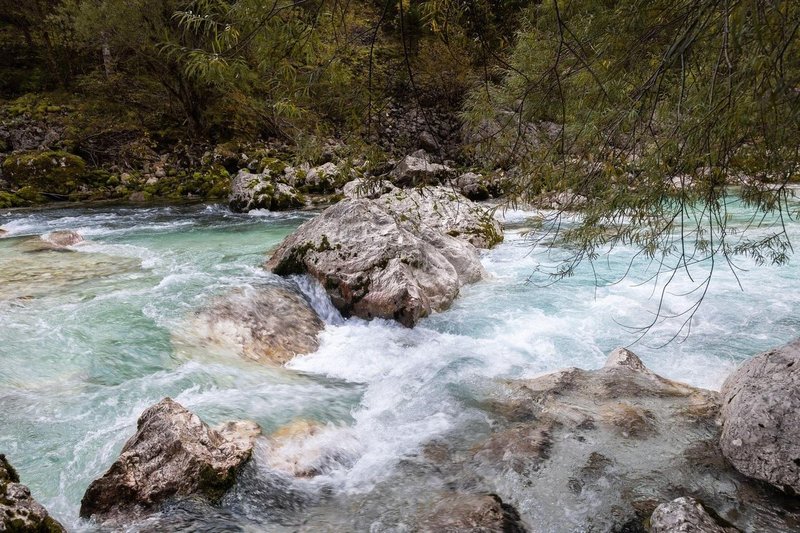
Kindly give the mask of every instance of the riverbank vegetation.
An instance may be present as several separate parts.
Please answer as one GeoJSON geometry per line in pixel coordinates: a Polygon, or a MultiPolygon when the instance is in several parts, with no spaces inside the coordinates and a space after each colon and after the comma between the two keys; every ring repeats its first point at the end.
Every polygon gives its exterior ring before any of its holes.
{"type": "Polygon", "coordinates": [[[353,0],[188,0],[113,2],[90,0],[39,0],[23,2],[0,1],[0,37],[5,53],[0,66],[0,146],[5,184],[0,205],[8,207],[55,199],[224,197],[228,193],[226,175],[265,157],[312,162],[366,155],[376,165],[420,147],[469,168],[508,171],[513,178],[509,199],[525,202],[550,193],[568,194],[568,207],[580,207],[585,217],[566,232],[558,215],[545,224],[579,246],[576,255],[553,274],[570,276],[576,263],[613,244],[634,244],[653,259],[673,257],[670,268],[743,254],[762,262],[785,262],[791,249],[782,226],[790,213],[787,185],[798,178],[800,116],[800,6],[788,0],[575,1],[353,0]],[[726,192],[731,184],[741,187],[740,198],[752,208],[753,225],[768,220],[770,229],[751,238],[726,232],[726,192]],[[42,184],[40,175],[52,176],[58,184],[42,184]]]}

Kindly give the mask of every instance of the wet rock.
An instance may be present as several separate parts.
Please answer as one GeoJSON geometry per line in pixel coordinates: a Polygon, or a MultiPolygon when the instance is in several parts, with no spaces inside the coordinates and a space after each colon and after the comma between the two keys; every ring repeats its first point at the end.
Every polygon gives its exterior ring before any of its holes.
{"type": "Polygon", "coordinates": [[[268,437],[263,461],[270,469],[292,477],[311,478],[328,472],[333,468],[351,465],[361,450],[361,445],[346,429],[309,420],[300,419],[281,427],[268,437]]]}
{"type": "Polygon", "coordinates": [[[721,526],[704,508],[697,500],[687,497],[682,497],[658,506],[651,517],[651,533],[736,533],[736,529],[721,526]]]}
{"type": "Polygon", "coordinates": [[[496,494],[453,494],[440,499],[427,514],[423,516],[416,531],[427,533],[461,533],[465,532],[486,533],[523,533],[527,531],[518,514],[513,507],[504,503],[496,494]]]}
{"type": "MultiPolygon", "coordinates": [[[[485,274],[476,249],[466,241],[480,239],[479,233],[460,233],[465,225],[454,226],[447,232],[449,222],[462,224],[462,218],[445,216],[440,219],[427,218],[412,211],[419,207],[421,213],[433,205],[419,196],[389,194],[375,200],[363,199],[345,199],[304,224],[281,244],[267,263],[267,268],[280,275],[308,273],[319,281],[328,293],[334,306],[345,316],[394,319],[410,327],[432,312],[446,309],[457,295],[461,286],[480,280],[485,274]]],[[[437,195],[439,208],[457,211],[458,206],[443,204],[454,201],[437,195]]],[[[496,227],[487,225],[484,239],[491,240],[496,227]]],[[[463,199],[465,211],[469,200],[463,199]]]]}
{"type": "Polygon", "coordinates": [[[286,210],[299,208],[305,206],[305,198],[299,191],[287,184],[274,181],[269,173],[259,174],[252,174],[248,171],[243,169],[234,177],[231,187],[231,194],[229,198],[229,207],[236,212],[248,212],[255,209],[266,209],[274,211],[286,210]]]}
{"type": "MultiPolygon", "coordinates": [[[[747,503],[740,501],[738,474],[725,463],[716,444],[718,434],[719,394],[666,379],[650,371],[633,352],[621,348],[610,354],[603,369],[589,371],[573,368],[527,380],[506,381],[499,389],[490,389],[485,409],[496,418],[489,436],[473,446],[465,463],[466,472],[476,475],[485,486],[516,507],[525,521],[547,531],[612,530],[642,531],[658,500],[671,500],[679,487],[712,503],[722,512],[741,518],[746,514],[770,506],[763,493],[747,503]],[[704,452],[698,452],[699,443],[705,444],[704,452]],[[579,509],[592,511],[572,513],[579,509]]],[[[784,518],[772,510],[764,523],[781,524],[784,518]]]]}
{"type": "Polygon", "coordinates": [[[138,421],[136,434],[125,444],[119,457],[104,475],[91,483],[81,501],[80,516],[85,518],[94,517],[102,520],[125,521],[155,509],[164,502],[175,497],[195,495],[217,502],[235,482],[238,471],[251,457],[255,439],[261,431],[254,422],[232,422],[213,430],[191,412],[169,398],[165,399],[144,411],[138,421]]]}
{"type": "Polygon", "coordinates": [[[325,325],[310,305],[298,292],[282,286],[271,285],[238,290],[217,299],[195,317],[190,335],[198,337],[202,345],[230,348],[244,357],[263,363],[284,364],[296,356],[313,352],[319,347],[318,335],[325,325]]]}
{"type": "Polygon", "coordinates": [[[389,179],[396,185],[400,187],[413,187],[425,185],[438,185],[451,176],[453,171],[447,166],[431,162],[430,157],[423,149],[418,151],[404,157],[389,174],[389,179]]]}
{"type": "Polygon", "coordinates": [[[7,236],[8,232],[7,230],[1,227],[0,228],[0,238],[3,238],[7,236]]]}
{"type": "Polygon", "coordinates": [[[785,346],[762,353],[747,361],[727,378],[721,390],[723,427],[720,443],[721,449],[737,470],[750,477],[765,481],[791,493],[800,494],[800,339],[785,346]]]}
{"type": "Polygon", "coordinates": [[[83,237],[78,232],[70,230],[65,230],[61,231],[55,231],[41,236],[42,240],[52,246],[58,248],[65,248],[79,243],[84,241],[83,237]]]}
{"type": "Polygon", "coordinates": [[[0,454],[0,532],[19,533],[57,533],[66,531],[62,525],[50,516],[45,508],[32,498],[30,491],[26,486],[21,484],[17,474],[4,455],[0,454]]]}
{"type": "Polygon", "coordinates": [[[344,185],[342,192],[346,198],[367,198],[374,199],[395,189],[394,185],[390,182],[386,180],[374,180],[363,178],[357,178],[344,185]]]}

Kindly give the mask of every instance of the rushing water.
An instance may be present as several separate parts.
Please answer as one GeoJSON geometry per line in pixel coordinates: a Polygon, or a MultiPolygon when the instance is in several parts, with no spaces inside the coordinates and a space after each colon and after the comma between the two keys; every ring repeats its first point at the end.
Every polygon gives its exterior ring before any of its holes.
{"type": "MultiPolygon", "coordinates": [[[[529,213],[509,212],[506,242],[483,255],[490,279],[466,288],[451,309],[428,318],[412,331],[386,321],[342,320],[316,286],[303,278],[295,280],[327,321],[320,349],[281,368],[263,366],[223,353],[210,353],[179,340],[191,337],[187,317],[217,296],[237,287],[267,283],[274,277],[261,268],[269,249],[311,215],[305,213],[236,215],[219,206],[70,209],[0,214],[0,225],[10,232],[0,245],[0,452],[7,454],[34,496],[71,530],[93,529],[78,517],[79,500],[90,481],[103,473],[116,457],[143,409],[169,395],[211,423],[243,418],[257,421],[267,434],[296,421],[311,420],[324,426],[297,449],[265,451],[263,442],[242,482],[216,510],[173,509],[172,517],[204,512],[207,529],[319,529],[381,530],[381,525],[402,523],[403,502],[414,500],[414,483],[385,483],[402,472],[404,459],[416,455],[425,442],[478,423],[482,416],[469,406],[472,388],[500,377],[527,377],[569,366],[599,368],[611,349],[634,342],[640,334],[629,327],[644,325],[660,301],[642,264],[620,283],[596,287],[593,270],[585,265],[572,277],[550,286],[529,282],[530,274],[550,258],[532,251],[524,229],[529,213]],[[325,457],[323,475],[311,480],[288,481],[272,474],[283,453],[296,457],[325,457]],[[59,229],[78,230],[87,240],[68,251],[43,250],[37,236],[59,229]],[[353,502],[368,492],[396,505],[360,510],[326,511],[322,499],[353,502]],[[301,507],[306,518],[295,517],[301,507]]],[[[739,282],[729,271],[719,270],[684,342],[666,343],[679,329],[681,320],[660,321],[633,349],[657,373],[702,387],[717,388],[739,360],[795,337],[800,321],[795,291],[800,275],[797,260],[787,266],[750,268],[739,273],[739,282]]],[[[698,298],[689,279],[680,275],[667,290],[665,311],[680,312],[698,298]]],[[[625,271],[633,250],[617,249],[600,267],[608,279],[625,271]]]]}

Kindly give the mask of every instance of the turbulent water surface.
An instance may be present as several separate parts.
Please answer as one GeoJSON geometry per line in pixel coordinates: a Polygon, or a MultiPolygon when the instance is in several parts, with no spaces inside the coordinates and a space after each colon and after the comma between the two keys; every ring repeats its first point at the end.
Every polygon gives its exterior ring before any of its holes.
{"type": "MultiPolygon", "coordinates": [[[[526,212],[508,212],[506,242],[483,255],[490,279],[465,289],[451,309],[426,319],[413,331],[385,321],[342,320],[316,286],[304,279],[293,279],[327,321],[320,349],[279,369],[191,345],[190,316],[214,298],[235,288],[276,281],[261,267],[269,250],[306,218],[308,213],[235,215],[218,206],[70,209],[0,214],[0,225],[10,232],[0,245],[0,452],[7,454],[33,495],[70,529],[91,530],[93,525],[78,518],[80,499],[89,482],[107,470],[134,429],[137,416],[148,406],[169,395],[211,423],[243,418],[257,421],[268,435],[278,430],[301,431],[307,421],[322,427],[296,446],[275,450],[262,443],[236,488],[215,508],[189,501],[150,521],[153,527],[217,530],[404,530],[405,513],[426,489],[408,464],[428,441],[486,426],[485,415],[473,408],[472,392],[497,378],[527,377],[569,366],[598,368],[612,348],[633,343],[658,306],[660,292],[645,281],[654,273],[641,264],[619,283],[595,286],[595,273],[610,281],[625,271],[633,250],[619,249],[594,270],[583,265],[575,276],[551,285],[529,282],[530,274],[553,257],[533,252],[526,236],[526,212]],[[65,252],[44,248],[37,236],[59,229],[78,230],[87,240],[65,252]],[[285,464],[302,465],[306,458],[322,476],[291,479],[281,472],[285,464]]],[[[793,338],[800,322],[794,289],[800,279],[800,268],[795,260],[785,267],[745,268],[737,277],[720,268],[684,342],[667,343],[680,327],[681,319],[660,322],[633,348],[658,374],[714,389],[741,359],[793,338]]],[[[696,300],[692,281],[682,274],[667,289],[664,312],[681,312],[696,300]]]]}

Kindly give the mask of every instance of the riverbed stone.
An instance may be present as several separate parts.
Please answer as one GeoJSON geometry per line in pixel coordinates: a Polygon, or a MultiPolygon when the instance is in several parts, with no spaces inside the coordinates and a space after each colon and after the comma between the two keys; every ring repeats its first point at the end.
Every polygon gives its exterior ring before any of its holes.
{"type": "Polygon", "coordinates": [[[49,515],[46,509],[33,498],[28,487],[20,483],[19,476],[4,455],[0,454],[0,532],[17,533],[58,533],[66,531],[61,524],[49,515]]]}
{"type": "Polygon", "coordinates": [[[61,230],[59,231],[54,231],[41,236],[42,240],[53,247],[58,248],[66,248],[84,241],[83,237],[78,232],[71,230],[61,230]]]}
{"type": "MultiPolygon", "coordinates": [[[[427,191],[421,192],[394,191],[375,199],[345,199],[301,226],[279,246],[267,263],[268,268],[279,275],[308,274],[320,281],[334,304],[344,316],[393,319],[409,327],[413,326],[423,317],[448,307],[464,284],[476,282],[485,275],[477,250],[470,242],[496,240],[497,227],[480,221],[471,226],[469,216],[460,216],[457,206],[453,205],[458,199],[427,191]]],[[[469,210],[469,201],[462,197],[464,211],[469,210]]]]}
{"type": "Polygon", "coordinates": [[[481,494],[455,493],[440,497],[429,511],[422,516],[417,529],[421,533],[461,533],[465,532],[486,533],[523,533],[527,531],[514,507],[504,503],[496,494],[481,494]]]}
{"type": "Polygon", "coordinates": [[[325,326],[312,307],[298,291],[279,285],[266,285],[235,290],[217,298],[208,306],[197,314],[193,321],[194,326],[189,333],[189,342],[198,339],[202,345],[230,348],[243,357],[262,363],[273,364],[284,364],[296,356],[316,351],[319,346],[318,335],[325,326]]]}
{"type": "Polygon", "coordinates": [[[645,524],[660,502],[674,500],[676,491],[689,493],[707,503],[726,520],[748,525],[756,514],[761,528],[780,530],[790,526],[800,515],[784,507],[771,491],[748,483],[723,457],[719,444],[720,394],[661,377],[652,371],[631,350],[619,349],[610,354],[603,368],[592,370],[571,368],[530,379],[506,380],[485,389],[480,405],[492,419],[491,431],[468,448],[450,452],[445,463],[436,467],[449,471],[455,479],[471,479],[470,483],[495,493],[517,509],[526,522],[547,531],[645,531],[645,524]],[[571,514],[574,509],[591,509],[590,513],[571,514]]]}
{"type": "Polygon", "coordinates": [[[790,493],[800,494],[800,339],[789,344],[760,354],[748,360],[728,377],[721,389],[723,429],[720,441],[721,449],[737,470],[750,477],[765,481],[790,493]]]}
{"type": "Polygon", "coordinates": [[[404,226],[412,231],[418,232],[425,228],[430,228],[437,232],[462,239],[479,248],[490,248],[503,241],[502,226],[492,215],[491,211],[447,187],[427,187],[407,190],[396,189],[381,196],[378,200],[382,207],[394,215],[404,226]]]}
{"type": "Polygon", "coordinates": [[[219,500],[234,483],[238,472],[251,456],[255,439],[261,431],[254,422],[243,421],[229,423],[213,430],[197,416],[170,398],[166,398],[143,412],[138,421],[136,434],[126,442],[119,457],[104,475],[90,484],[81,502],[80,516],[85,518],[94,517],[100,520],[124,521],[156,509],[162,503],[173,498],[194,495],[204,497],[214,502],[219,500]]]}
{"type": "Polygon", "coordinates": [[[650,533],[736,533],[736,529],[722,526],[710,515],[700,502],[690,497],[681,497],[671,501],[660,504],[651,516],[650,533]]]}

